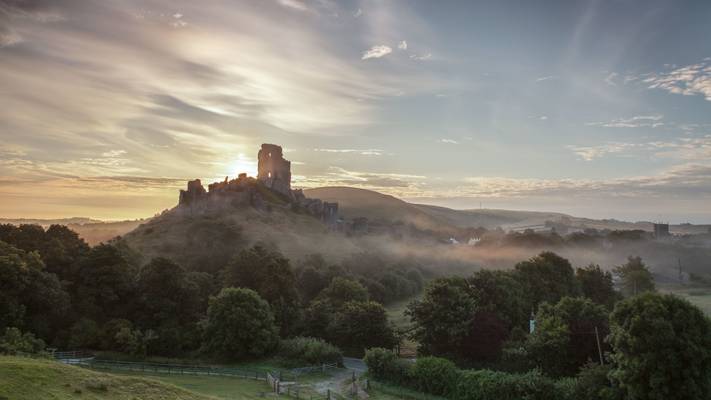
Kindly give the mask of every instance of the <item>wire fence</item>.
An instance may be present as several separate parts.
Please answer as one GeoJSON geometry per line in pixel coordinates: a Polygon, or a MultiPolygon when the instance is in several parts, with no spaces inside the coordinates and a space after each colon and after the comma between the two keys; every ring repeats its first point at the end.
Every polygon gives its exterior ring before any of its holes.
{"type": "Polygon", "coordinates": [[[61,361],[67,364],[74,365],[100,370],[112,370],[119,371],[163,374],[176,375],[215,376],[220,376],[260,380],[267,381],[266,374],[261,371],[244,369],[220,367],[189,365],[175,364],[153,363],[90,359],[83,359],[75,358],[73,359],[62,359],[61,361]]]}

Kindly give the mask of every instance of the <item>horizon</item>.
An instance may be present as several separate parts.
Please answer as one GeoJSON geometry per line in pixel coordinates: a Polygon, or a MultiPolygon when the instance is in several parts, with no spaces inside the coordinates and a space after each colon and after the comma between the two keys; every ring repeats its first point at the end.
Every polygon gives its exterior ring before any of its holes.
{"type": "Polygon", "coordinates": [[[592,219],[711,224],[711,49],[711,27],[704,18],[711,10],[711,2],[661,0],[620,2],[574,1],[467,3],[276,0],[234,4],[223,0],[201,5],[183,1],[0,1],[0,121],[0,218],[19,219],[93,218],[108,221],[148,218],[177,204],[179,192],[191,178],[210,183],[243,172],[255,176],[259,143],[278,143],[292,162],[293,187],[347,186],[377,191],[410,202],[459,209],[492,209],[555,212],[592,219]]]}

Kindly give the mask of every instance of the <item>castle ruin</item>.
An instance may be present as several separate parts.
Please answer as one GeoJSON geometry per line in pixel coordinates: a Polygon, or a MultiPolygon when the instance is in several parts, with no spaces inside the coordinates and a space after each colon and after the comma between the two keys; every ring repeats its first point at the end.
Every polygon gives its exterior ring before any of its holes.
{"type": "Polygon", "coordinates": [[[286,207],[304,212],[318,218],[333,228],[338,220],[338,203],[323,202],[319,199],[307,198],[301,189],[291,189],[291,162],[283,158],[283,151],[280,146],[272,144],[262,144],[258,154],[258,171],[257,178],[248,177],[246,173],[240,173],[238,178],[231,180],[227,177],[222,181],[209,184],[207,192],[198,178],[187,183],[187,190],[181,190],[179,199],[178,210],[192,214],[203,213],[227,207],[237,207],[250,206],[262,210],[267,210],[275,204],[267,201],[264,196],[264,189],[270,190],[280,195],[284,201],[282,205],[286,207]]]}
{"type": "Polygon", "coordinates": [[[282,147],[274,144],[262,144],[258,154],[258,172],[257,179],[267,187],[271,189],[292,198],[290,182],[291,180],[291,162],[283,158],[283,154],[282,147]]]}

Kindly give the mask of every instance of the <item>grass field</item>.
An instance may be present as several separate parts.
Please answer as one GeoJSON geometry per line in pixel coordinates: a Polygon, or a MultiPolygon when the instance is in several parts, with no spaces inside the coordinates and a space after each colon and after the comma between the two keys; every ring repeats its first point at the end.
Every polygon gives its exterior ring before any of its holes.
{"type": "Polygon", "coordinates": [[[215,398],[191,391],[163,381],[132,376],[123,376],[96,372],[78,367],[64,365],[52,360],[0,356],[0,399],[5,400],[72,400],[76,399],[105,400],[206,400],[215,398]]]}
{"type": "Polygon", "coordinates": [[[119,373],[116,375],[125,376],[142,377],[170,384],[200,394],[214,397],[220,399],[230,400],[239,399],[253,399],[264,398],[266,393],[271,392],[267,382],[247,379],[238,379],[230,377],[186,376],[158,374],[119,373]]]}

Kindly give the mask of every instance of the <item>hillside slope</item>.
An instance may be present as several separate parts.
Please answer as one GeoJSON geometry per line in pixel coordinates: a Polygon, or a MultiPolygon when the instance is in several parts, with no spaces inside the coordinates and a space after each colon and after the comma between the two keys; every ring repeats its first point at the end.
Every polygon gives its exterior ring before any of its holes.
{"type": "Polygon", "coordinates": [[[50,360],[24,358],[0,356],[0,399],[23,400],[49,399],[60,400],[71,399],[140,400],[208,400],[214,398],[197,394],[187,390],[168,384],[148,379],[100,373],[73,366],[69,366],[50,360]]]}
{"type": "Polygon", "coordinates": [[[394,222],[399,221],[413,224],[424,229],[433,229],[441,226],[443,221],[439,218],[430,214],[417,206],[396,198],[392,196],[369,190],[349,187],[323,187],[303,191],[307,197],[318,198],[326,201],[339,203],[339,215],[347,219],[358,217],[365,217],[371,220],[384,220],[394,222]]]}

